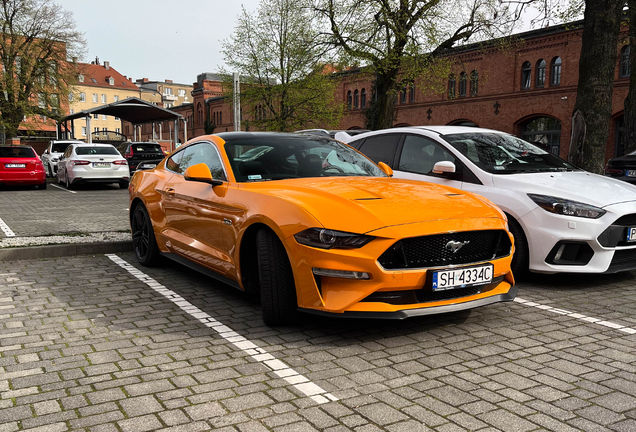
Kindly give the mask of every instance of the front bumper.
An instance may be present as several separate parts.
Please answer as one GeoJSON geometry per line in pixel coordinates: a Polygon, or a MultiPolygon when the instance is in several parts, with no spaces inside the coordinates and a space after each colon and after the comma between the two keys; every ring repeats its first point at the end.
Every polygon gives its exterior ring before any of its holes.
{"type": "Polygon", "coordinates": [[[618,219],[623,216],[636,213],[636,202],[627,202],[604,207],[607,213],[598,219],[590,219],[559,215],[548,212],[541,208],[537,208],[523,216],[520,221],[526,234],[530,253],[529,260],[530,271],[549,274],[556,273],[609,273],[636,269],[636,259],[631,260],[625,256],[634,253],[636,258],[636,243],[632,246],[605,247],[599,243],[599,237],[618,219]],[[591,251],[591,257],[583,263],[574,263],[566,265],[558,265],[553,262],[555,247],[564,242],[583,244],[591,251]]]}
{"type": "MultiPolygon", "coordinates": [[[[430,276],[435,269],[415,269],[385,270],[378,262],[378,257],[398,240],[408,237],[424,236],[449,232],[448,221],[435,221],[427,223],[413,224],[388,228],[371,233],[377,238],[359,249],[340,249],[324,250],[298,244],[293,237],[286,238],[286,243],[297,289],[298,307],[306,312],[332,314],[344,314],[351,316],[377,314],[386,318],[402,319],[411,316],[440,313],[456,310],[463,310],[512,299],[517,292],[513,289],[514,279],[510,270],[512,255],[489,261],[459,265],[454,268],[469,267],[479,264],[493,264],[493,282],[464,296],[454,297],[456,290],[449,290],[449,298],[430,300],[424,299],[430,286],[430,276]],[[350,279],[314,275],[312,268],[369,273],[370,279],[350,279]],[[393,297],[420,299],[407,302],[388,300],[393,297]]],[[[475,219],[460,226],[453,224],[453,231],[474,231],[477,225],[481,229],[504,229],[502,220],[475,219]]]]}

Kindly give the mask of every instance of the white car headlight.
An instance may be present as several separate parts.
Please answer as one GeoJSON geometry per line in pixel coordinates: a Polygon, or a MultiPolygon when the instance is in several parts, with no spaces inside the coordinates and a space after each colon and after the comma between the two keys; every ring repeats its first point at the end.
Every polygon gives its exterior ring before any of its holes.
{"type": "Polygon", "coordinates": [[[534,194],[527,194],[536,204],[545,210],[557,214],[579,217],[597,219],[604,215],[606,211],[597,207],[583,203],[550,196],[534,194]]]}

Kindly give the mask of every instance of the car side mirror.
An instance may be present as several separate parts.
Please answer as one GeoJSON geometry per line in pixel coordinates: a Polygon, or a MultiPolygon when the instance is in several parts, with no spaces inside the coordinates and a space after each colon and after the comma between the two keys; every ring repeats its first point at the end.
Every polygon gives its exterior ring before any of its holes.
{"type": "Polygon", "coordinates": [[[44,150],[43,154],[48,154],[48,150],[44,150]]]}
{"type": "Polygon", "coordinates": [[[223,181],[213,179],[209,167],[204,163],[200,163],[195,165],[194,165],[187,168],[184,173],[184,177],[186,181],[190,181],[201,182],[210,184],[213,186],[223,185],[223,181]]]}
{"type": "Polygon", "coordinates": [[[383,172],[388,176],[391,177],[393,176],[393,172],[392,168],[385,163],[383,162],[379,162],[378,165],[383,172]]]}
{"type": "Polygon", "coordinates": [[[64,155],[61,155],[58,160],[60,161],[64,159],[65,159],[64,155]]]}
{"type": "Polygon", "coordinates": [[[456,167],[454,163],[450,161],[440,161],[436,163],[435,162],[434,168],[433,166],[432,172],[436,174],[453,173],[457,172],[456,171],[456,167]]]}

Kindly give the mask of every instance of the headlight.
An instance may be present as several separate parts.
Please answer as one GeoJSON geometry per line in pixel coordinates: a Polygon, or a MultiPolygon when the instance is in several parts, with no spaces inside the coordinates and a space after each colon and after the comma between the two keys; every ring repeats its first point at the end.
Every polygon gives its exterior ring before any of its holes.
{"type": "Polygon", "coordinates": [[[528,194],[529,197],[539,206],[552,213],[571,216],[596,219],[604,215],[606,211],[600,208],[590,205],[574,201],[567,200],[555,197],[535,194],[528,194]]]}
{"type": "Polygon", "coordinates": [[[294,235],[297,242],[304,245],[325,249],[337,248],[342,249],[347,249],[360,248],[376,237],[332,230],[321,228],[310,228],[294,235]]]}

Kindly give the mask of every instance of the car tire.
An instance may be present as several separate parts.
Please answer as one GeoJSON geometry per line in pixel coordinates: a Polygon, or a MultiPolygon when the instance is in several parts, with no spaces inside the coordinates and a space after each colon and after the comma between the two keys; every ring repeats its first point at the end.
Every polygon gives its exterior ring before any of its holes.
{"type": "Polygon", "coordinates": [[[133,248],[137,259],[139,263],[145,266],[150,267],[157,265],[159,261],[160,253],[157,245],[151,220],[147,211],[143,204],[138,204],[133,211],[131,221],[131,225],[133,248]]]}
{"type": "Polygon", "coordinates": [[[53,170],[50,164],[48,162],[47,165],[47,176],[52,177],[54,177],[53,170]]]}
{"type": "Polygon", "coordinates": [[[45,178],[45,181],[41,184],[37,185],[37,189],[42,190],[48,189],[47,188],[47,182],[45,178]]]}
{"type": "Polygon", "coordinates": [[[119,187],[122,189],[127,189],[129,185],[129,182],[127,181],[119,181],[119,187]]]}
{"type": "Polygon", "coordinates": [[[289,259],[282,243],[273,231],[266,229],[262,229],[256,234],[257,256],[263,321],[268,325],[273,326],[289,324],[296,320],[298,308],[295,283],[289,259]]]}
{"type": "Polygon", "coordinates": [[[508,219],[509,229],[513,235],[515,243],[515,253],[514,253],[511,265],[511,269],[515,278],[518,279],[522,278],[528,274],[529,270],[529,253],[527,240],[523,230],[519,223],[512,216],[507,215],[508,219]]]}

